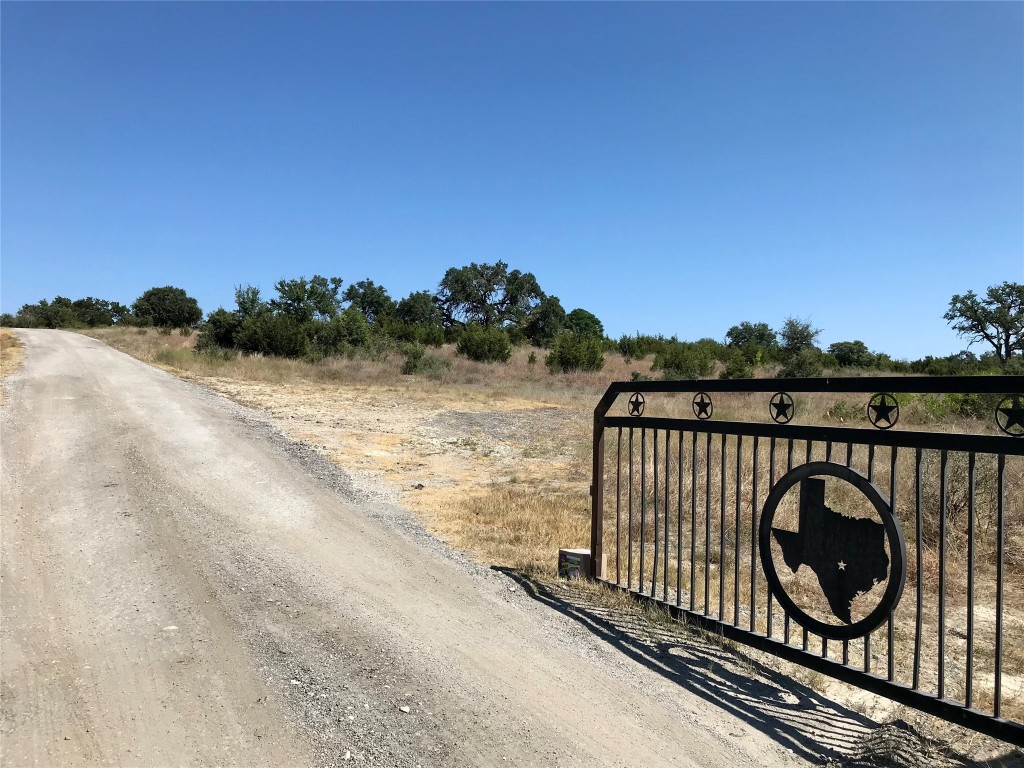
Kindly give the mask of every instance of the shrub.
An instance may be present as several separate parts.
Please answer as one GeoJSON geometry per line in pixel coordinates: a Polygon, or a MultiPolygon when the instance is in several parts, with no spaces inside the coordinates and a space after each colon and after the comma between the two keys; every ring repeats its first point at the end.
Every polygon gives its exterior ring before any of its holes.
{"type": "Polygon", "coordinates": [[[598,371],[602,369],[604,364],[604,354],[600,338],[567,332],[561,334],[556,338],[551,351],[545,358],[545,364],[551,373],[578,371],[598,371]]]}
{"type": "Polygon", "coordinates": [[[488,328],[475,324],[471,324],[464,329],[457,340],[457,352],[472,360],[480,362],[506,362],[510,359],[512,352],[512,346],[508,335],[504,330],[497,328],[488,328]]]}
{"type": "Polygon", "coordinates": [[[779,374],[780,377],[820,377],[824,370],[821,353],[813,348],[804,348],[789,357],[779,374]]]}
{"type": "Polygon", "coordinates": [[[864,419],[866,413],[863,405],[851,403],[845,400],[836,400],[826,412],[826,417],[832,420],[842,423],[859,421],[864,419]]]}
{"type": "Polygon", "coordinates": [[[652,370],[662,370],[665,380],[694,379],[709,376],[714,368],[715,359],[713,351],[709,346],[698,343],[694,344],[676,341],[667,344],[665,348],[655,355],[652,370]]]}
{"type": "Polygon", "coordinates": [[[386,317],[379,322],[379,326],[385,336],[399,342],[407,342],[439,347],[445,342],[444,330],[440,325],[432,324],[408,322],[394,317],[386,317]]]}
{"type": "Polygon", "coordinates": [[[404,375],[424,374],[429,378],[438,378],[451,369],[451,363],[434,355],[428,354],[422,345],[413,345],[406,352],[406,359],[400,372],[404,375]]]}
{"type": "Polygon", "coordinates": [[[735,349],[728,357],[724,368],[720,375],[721,379],[748,379],[754,377],[754,370],[743,351],[735,349]]]}
{"type": "Polygon", "coordinates": [[[671,343],[676,342],[675,338],[669,339],[659,336],[642,335],[638,333],[634,336],[623,335],[617,342],[617,346],[621,354],[627,359],[641,359],[652,353],[656,354],[662,351],[671,343]]]}
{"type": "Polygon", "coordinates": [[[187,337],[191,336],[193,331],[192,328],[186,327],[180,327],[179,330],[179,335],[183,337],[187,337]]]}
{"type": "Polygon", "coordinates": [[[173,330],[172,326],[160,326],[158,329],[158,333],[161,335],[170,336],[173,330]]]}
{"type": "Polygon", "coordinates": [[[197,346],[205,349],[217,346],[228,348],[232,348],[236,346],[235,338],[243,323],[242,316],[237,312],[230,312],[221,307],[210,313],[201,331],[197,346]]]}
{"type": "Polygon", "coordinates": [[[535,366],[537,362],[537,357],[535,351],[531,351],[527,360],[528,365],[535,366]]]}
{"type": "Polygon", "coordinates": [[[328,321],[310,321],[304,325],[310,340],[310,354],[318,358],[348,354],[355,348],[368,348],[371,342],[371,331],[363,313],[353,307],[349,307],[345,311],[328,321]]]}
{"type": "Polygon", "coordinates": [[[259,353],[284,357],[301,357],[308,353],[309,343],[306,332],[302,325],[290,316],[279,314],[263,313],[246,319],[236,337],[236,344],[242,351],[259,353]]]}

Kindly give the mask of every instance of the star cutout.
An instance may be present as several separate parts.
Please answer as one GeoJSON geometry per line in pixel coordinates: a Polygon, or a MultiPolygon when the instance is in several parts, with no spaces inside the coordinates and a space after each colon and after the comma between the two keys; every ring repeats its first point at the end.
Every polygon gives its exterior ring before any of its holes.
{"type": "Polygon", "coordinates": [[[1024,408],[1021,404],[1021,395],[1013,395],[1015,396],[1005,398],[1000,404],[996,411],[997,424],[1004,432],[1012,436],[1024,436],[1024,408]],[[1012,404],[1008,406],[1003,405],[1012,400],[1012,404]],[[1016,431],[1010,431],[1017,427],[1016,431]]]}
{"type": "Polygon", "coordinates": [[[693,410],[698,419],[706,420],[711,417],[713,410],[713,403],[706,393],[700,392],[694,397],[693,404],[693,410]]]}
{"type": "Polygon", "coordinates": [[[630,416],[642,416],[645,404],[645,398],[639,393],[634,393],[634,394],[628,403],[628,412],[630,416]]]}
{"type": "Polygon", "coordinates": [[[838,567],[840,571],[845,571],[846,567],[846,563],[843,561],[839,561],[838,563],[838,567]]]}
{"type": "Polygon", "coordinates": [[[787,393],[779,392],[773,398],[770,404],[774,412],[772,416],[773,420],[779,423],[788,423],[793,417],[794,404],[792,399],[787,393]]]}
{"type": "Polygon", "coordinates": [[[868,413],[869,419],[873,425],[881,429],[886,429],[894,425],[899,420],[899,408],[897,400],[887,393],[880,393],[873,396],[868,406],[868,413]],[[882,420],[886,421],[886,427],[881,424],[882,420]]]}

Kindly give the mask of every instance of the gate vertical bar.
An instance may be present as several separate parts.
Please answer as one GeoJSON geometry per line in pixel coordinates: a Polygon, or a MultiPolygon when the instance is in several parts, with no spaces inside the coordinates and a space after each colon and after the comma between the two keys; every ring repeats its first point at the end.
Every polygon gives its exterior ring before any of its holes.
{"type": "Polygon", "coordinates": [[[942,450],[940,456],[940,492],[939,563],[938,604],[938,633],[937,637],[938,647],[937,653],[938,675],[937,693],[940,699],[945,698],[945,644],[946,624],[945,620],[946,570],[945,563],[947,530],[948,454],[946,450],[942,450]]]}
{"type": "Polygon", "coordinates": [[[665,508],[664,517],[665,524],[663,544],[664,548],[663,600],[668,603],[669,546],[670,496],[670,463],[671,449],[670,432],[666,429],[665,440],[665,483],[664,504],[665,508]]]}
{"type": "MultiPolygon", "coordinates": [[[[887,679],[891,681],[895,680],[894,646],[895,646],[894,623],[893,613],[890,613],[887,622],[887,679]]],[[[898,453],[896,447],[891,447],[890,452],[890,507],[894,516],[897,511],[896,497],[897,479],[897,465],[898,453]]]]}
{"type": "Polygon", "coordinates": [[[692,432],[692,458],[691,467],[692,471],[691,486],[691,539],[690,572],[689,607],[690,611],[695,611],[696,559],[696,525],[697,503],[697,461],[698,439],[697,432],[692,432]]]}
{"type": "Polygon", "coordinates": [[[633,495],[634,481],[634,430],[631,426],[629,429],[629,454],[628,459],[629,463],[628,476],[628,508],[627,561],[627,588],[632,589],[633,551],[633,521],[634,499],[633,495]]]}
{"type": "MultiPolygon", "coordinates": [[[[775,467],[776,445],[776,437],[770,437],[769,462],[769,474],[768,493],[770,493],[775,483],[775,467]]],[[[771,638],[773,634],[773,603],[772,592],[768,588],[766,599],[766,633],[767,637],[771,638]]]]}
{"type": "Polygon", "coordinates": [[[974,639],[974,587],[975,545],[974,537],[975,529],[975,483],[976,455],[973,451],[969,454],[968,465],[968,509],[967,532],[968,557],[967,586],[967,618],[965,700],[965,706],[971,707],[973,695],[974,639]]]}
{"type": "Polygon", "coordinates": [[[682,506],[683,500],[684,449],[683,442],[683,434],[680,430],[677,451],[678,460],[677,503],[677,572],[676,595],[676,606],[681,606],[682,559],[682,552],[683,530],[682,522],[683,510],[682,506]]]}
{"type": "Polygon", "coordinates": [[[996,565],[997,569],[996,588],[996,613],[994,683],[994,717],[1000,717],[1001,713],[1002,652],[1003,622],[1005,518],[1005,455],[1001,454],[998,456],[997,477],[997,542],[996,565]]]}
{"type": "Polygon", "coordinates": [[[644,571],[646,541],[645,537],[646,527],[646,428],[641,428],[640,470],[641,468],[640,495],[640,525],[638,591],[642,594],[645,576],[645,569],[644,571]]]}
{"type": "Polygon", "coordinates": [[[596,579],[604,576],[600,568],[603,550],[604,482],[604,457],[605,453],[604,428],[604,414],[600,412],[600,405],[595,412],[593,428],[593,454],[591,499],[592,505],[590,577],[596,579]]]}
{"type": "MultiPolygon", "coordinates": [[[[784,642],[789,645],[791,637],[791,619],[788,611],[784,611],[784,628],[783,632],[784,642]]],[[[794,440],[788,438],[787,443],[787,472],[792,470],[793,466],[794,440]]]]}
{"type": "Polygon", "coordinates": [[[920,667],[921,657],[923,597],[923,521],[922,498],[922,478],[921,474],[922,450],[918,447],[915,451],[915,472],[916,546],[916,606],[915,631],[912,687],[916,690],[920,687],[920,667]]]}
{"type": "Polygon", "coordinates": [[[755,618],[756,614],[756,587],[757,527],[758,468],[758,454],[759,442],[756,435],[753,440],[752,452],[753,456],[752,469],[752,489],[750,567],[750,631],[754,632],[756,628],[755,618]]]}
{"type": "Polygon", "coordinates": [[[727,458],[727,437],[722,435],[721,458],[720,507],[719,556],[719,602],[718,619],[724,622],[725,604],[725,572],[726,568],[725,547],[727,480],[726,464],[727,458]]]}
{"type": "Polygon", "coordinates": [[[659,430],[654,428],[653,437],[653,518],[654,526],[653,549],[653,557],[651,581],[651,597],[656,597],[656,586],[658,573],[659,553],[659,509],[658,446],[659,442],[658,438],[659,430]]]}
{"type": "Polygon", "coordinates": [[[616,486],[615,518],[616,522],[615,526],[616,544],[615,548],[616,570],[616,584],[621,584],[621,566],[620,562],[621,542],[621,464],[622,442],[622,427],[619,427],[617,433],[616,486]]]}
{"type": "Polygon", "coordinates": [[[704,579],[704,615],[708,616],[710,608],[710,563],[711,533],[711,474],[712,436],[710,431],[707,435],[706,448],[706,459],[705,476],[706,480],[705,519],[704,579]]]}
{"type": "Polygon", "coordinates": [[[734,537],[734,601],[733,624],[739,625],[740,601],[740,537],[742,494],[742,434],[737,437],[736,450],[736,495],[734,537]]]}

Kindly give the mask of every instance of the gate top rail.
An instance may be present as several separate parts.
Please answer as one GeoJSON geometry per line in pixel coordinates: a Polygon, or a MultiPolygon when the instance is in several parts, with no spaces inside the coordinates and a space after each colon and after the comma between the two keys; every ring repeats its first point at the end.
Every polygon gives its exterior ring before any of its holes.
{"type": "Polygon", "coordinates": [[[882,392],[906,394],[1008,394],[1024,392],[1024,375],[980,375],[976,376],[887,376],[751,379],[701,379],[666,381],[620,381],[611,383],[595,409],[595,420],[603,417],[611,407],[618,395],[627,392],[652,393],[680,393],[697,391],[739,393],[755,392],[772,393],[780,391],[807,393],[865,393],[882,392]]]}

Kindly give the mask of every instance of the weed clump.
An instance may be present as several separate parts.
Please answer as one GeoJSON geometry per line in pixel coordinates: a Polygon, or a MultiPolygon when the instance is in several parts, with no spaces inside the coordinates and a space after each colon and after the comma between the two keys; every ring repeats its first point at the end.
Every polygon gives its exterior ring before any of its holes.
{"type": "Polygon", "coordinates": [[[451,369],[451,365],[449,361],[432,354],[428,354],[424,346],[417,344],[410,346],[406,352],[406,359],[401,370],[402,375],[423,375],[433,379],[439,378],[451,369]]]}

